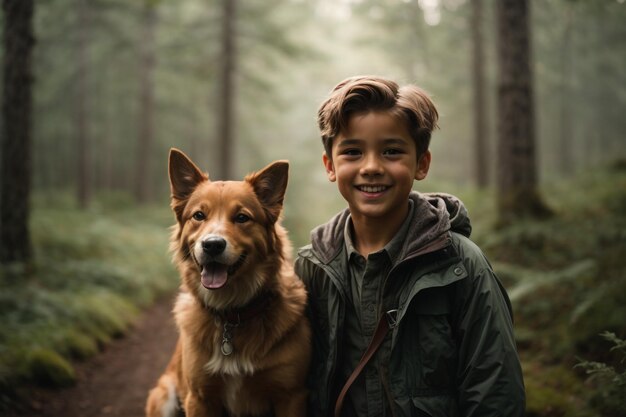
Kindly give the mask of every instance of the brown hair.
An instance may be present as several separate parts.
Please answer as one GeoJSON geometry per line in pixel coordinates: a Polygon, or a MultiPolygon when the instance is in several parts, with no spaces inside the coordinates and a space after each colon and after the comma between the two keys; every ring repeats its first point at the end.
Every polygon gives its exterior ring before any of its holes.
{"type": "Polygon", "coordinates": [[[406,124],[409,133],[415,142],[418,158],[428,150],[432,131],[437,127],[438,113],[434,104],[426,92],[414,85],[399,87],[397,83],[381,77],[373,76],[357,76],[348,78],[338,84],[333,90],[328,98],[323,102],[318,111],[318,123],[327,157],[332,158],[332,144],[335,137],[347,128],[350,117],[355,114],[373,111],[388,111],[406,124]]]}

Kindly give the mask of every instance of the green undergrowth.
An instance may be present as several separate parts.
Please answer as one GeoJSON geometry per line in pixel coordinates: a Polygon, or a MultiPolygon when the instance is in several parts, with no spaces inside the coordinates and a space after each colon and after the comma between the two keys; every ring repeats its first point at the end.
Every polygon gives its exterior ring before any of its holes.
{"type": "Polygon", "coordinates": [[[458,193],[467,204],[474,227],[473,237],[487,255],[508,291],[514,307],[516,334],[523,364],[527,393],[527,416],[568,416],[575,417],[598,416],[616,416],[607,405],[626,392],[591,376],[575,365],[582,359],[598,362],[614,368],[616,373],[624,372],[625,361],[611,350],[611,344],[598,335],[606,331],[612,332],[622,339],[626,336],[626,170],[623,165],[616,165],[596,170],[570,180],[547,185],[542,190],[542,195],[555,214],[552,218],[542,220],[522,219],[507,227],[496,227],[496,214],[492,196],[462,190],[458,193]]]}
{"type": "Polygon", "coordinates": [[[171,264],[171,257],[168,252],[169,226],[173,221],[166,204],[161,208],[135,208],[118,197],[102,197],[86,210],[78,210],[67,198],[36,196],[30,224],[34,249],[34,260],[28,265],[16,264],[0,267],[0,393],[0,409],[8,406],[23,385],[34,384],[49,386],[70,386],[75,380],[73,362],[93,355],[113,338],[118,337],[129,330],[141,309],[151,304],[158,297],[172,291],[178,284],[178,278],[171,264]]]}

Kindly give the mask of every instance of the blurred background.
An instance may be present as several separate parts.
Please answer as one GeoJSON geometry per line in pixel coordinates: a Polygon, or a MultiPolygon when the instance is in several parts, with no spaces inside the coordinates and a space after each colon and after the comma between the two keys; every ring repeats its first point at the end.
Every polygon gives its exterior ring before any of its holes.
{"type": "Polygon", "coordinates": [[[168,151],[172,146],[183,150],[214,179],[239,179],[277,159],[288,159],[291,165],[284,219],[295,247],[307,244],[310,230],[345,206],[334,185],[328,182],[321,162],[322,148],[316,124],[317,107],[338,82],[351,75],[374,74],[421,86],[431,94],[440,112],[440,129],[434,132],[431,147],[433,158],[429,178],[415,186],[417,190],[455,193],[465,201],[474,225],[473,238],[488,255],[514,302],[516,331],[527,385],[529,416],[625,416],[626,408],[626,198],[626,6],[624,0],[567,0],[523,1],[467,0],[188,0],[181,2],[157,0],[5,0],[0,22],[3,32],[3,85],[0,247],[0,407],[10,407],[16,397],[15,385],[32,382],[53,385],[73,384],[73,361],[96,354],[114,336],[126,333],[139,312],[176,289],[179,281],[167,251],[169,227],[175,221],[169,210],[168,151]]]}

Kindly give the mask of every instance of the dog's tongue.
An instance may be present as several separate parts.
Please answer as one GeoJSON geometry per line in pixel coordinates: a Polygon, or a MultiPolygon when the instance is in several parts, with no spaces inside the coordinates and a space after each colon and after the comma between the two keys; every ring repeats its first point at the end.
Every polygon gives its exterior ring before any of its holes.
{"type": "Polygon", "coordinates": [[[227,278],[227,266],[222,264],[216,263],[211,263],[211,264],[204,266],[201,272],[201,282],[204,287],[208,289],[218,289],[225,285],[227,278]]]}

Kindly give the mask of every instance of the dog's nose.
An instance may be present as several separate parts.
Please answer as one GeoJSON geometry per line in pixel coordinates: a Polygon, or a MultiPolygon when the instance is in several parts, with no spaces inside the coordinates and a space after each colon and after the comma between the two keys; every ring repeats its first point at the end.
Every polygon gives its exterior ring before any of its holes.
{"type": "Polygon", "coordinates": [[[218,255],[224,251],[226,246],[226,240],[220,237],[210,237],[202,242],[202,246],[203,250],[207,255],[214,256],[218,255]]]}

